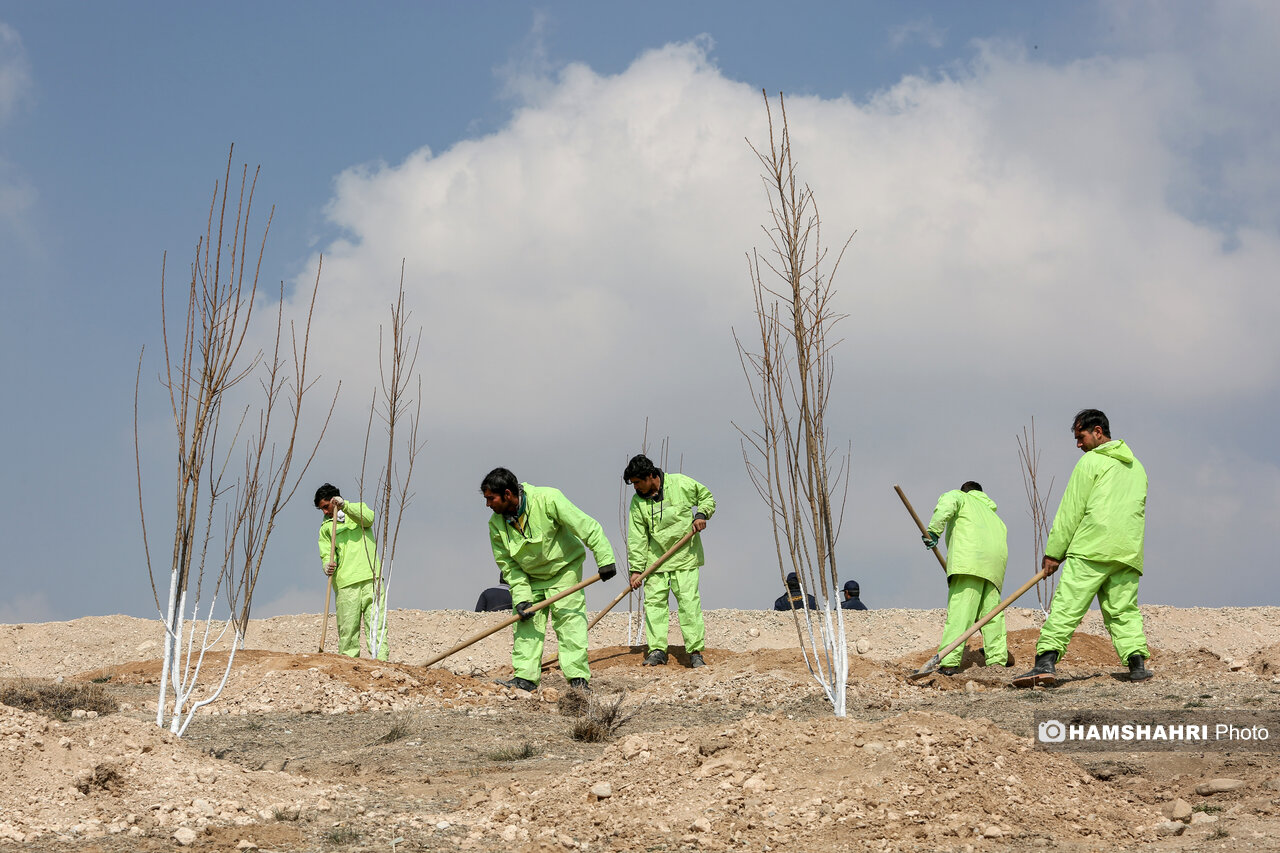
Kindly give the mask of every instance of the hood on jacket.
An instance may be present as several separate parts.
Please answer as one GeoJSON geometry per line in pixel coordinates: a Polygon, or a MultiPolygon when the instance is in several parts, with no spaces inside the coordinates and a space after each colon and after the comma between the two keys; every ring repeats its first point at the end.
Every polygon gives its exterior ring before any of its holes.
{"type": "Polygon", "coordinates": [[[972,490],[966,493],[970,498],[977,499],[992,511],[996,511],[998,508],[994,501],[987,495],[983,492],[978,490],[972,490]]]}
{"type": "Polygon", "coordinates": [[[1132,452],[1122,440],[1114,439],[1113,440],[1097,447],[1092,451],[1115,459],[1127,465],[1132,464],[1135,458],[1132,452]]]}

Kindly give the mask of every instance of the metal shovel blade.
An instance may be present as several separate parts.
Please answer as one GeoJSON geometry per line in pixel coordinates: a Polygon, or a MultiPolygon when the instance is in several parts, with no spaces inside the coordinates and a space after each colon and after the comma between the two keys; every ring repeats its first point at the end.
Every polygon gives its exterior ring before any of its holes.
{"type": "Polygon", "coordinates": [[[908,676],[908,680],[913,681],[931,674],[937,670],[941,660],[940,655],[936,654],[917,671],[908,676]]]}

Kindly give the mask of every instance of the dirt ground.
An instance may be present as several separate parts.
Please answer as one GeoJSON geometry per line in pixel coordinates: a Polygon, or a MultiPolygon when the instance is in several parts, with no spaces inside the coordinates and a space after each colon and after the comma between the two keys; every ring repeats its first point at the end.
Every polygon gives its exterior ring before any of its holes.
{"type": "Polygon", "coordinates": [[[958,676],[905,679],[934,653],[943,611],[884,610],[845,614],[850,653],[846,718],[837,718],[802,656],[796,626],[789,613],[709,610],[707,667],[692,671],[680,646],[666,667],[644,668],[625,613],[608,615],[592,632],[592,699],[585,703],[552,668],[532,695],[494,683],[509,676],[510,632],[504,629],[429,669],[420,663],[502,620],[502,614],[396,610],[391,617],[392,661],[353,660],[334,654],[335,629],[328,628],[328,653],[319,653],[319,614],[255,620],[234,659],[224,644],[205,655],[198,684],[216,683],[231,659],[231,674],[220,698],[199,710],[181,739],[155,725],[161,632],[157,622],[118,616],[0,627],[0,685],[94,682],[120,703],[115,713],[76,713],[65,722],[0,704],[0,848],[47,851],[261,850],[265,851],[748,850],[759,851],[1280,850],[1280,766],[1274,751],[1053,753],[1033,746],[1033,717],[1046,710],[1275,710],[1280,707],[1280,608],[1188,609],[1145,607],[1155,679],[1131,685],[1097,617],[1090,613],[1060,666],[1061,686],[1027,691],[1008,686],[1033,660],[1038,612],[1015,609],[1008,620],[1015,667],[987,667],[975,641],[958,676]],[[1242,784],[1222,793],[1197,793],[1197,787],[1224,777],[1242,784]],[[574,738],[586,722],[609,735],[599,742],[574,738]]]}

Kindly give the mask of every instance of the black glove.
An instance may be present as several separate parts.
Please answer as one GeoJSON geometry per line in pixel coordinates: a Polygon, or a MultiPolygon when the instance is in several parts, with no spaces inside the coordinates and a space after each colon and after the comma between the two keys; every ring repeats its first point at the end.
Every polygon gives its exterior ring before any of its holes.
{"type": "Polygon", "coordinates": [[[617,573],[616,564],[611,563],[599,567],[599,576],[602,581],[607,581],[615,577],[617,573]]]}
{"type": "Polygon", "coordinates": [[[931,532],[927,532],[920,537],[926,548],[932,549],[936,547],[939,541],[939,536],[931,532]]]}
{"type": "Polygon", "coordinates": [[[515,607],[516,612],[519,616],[521,620],[526,620],[530,619],[535,615],[533,612],[529,612],[529,608],[532,606],[531,602],[523,601],[518,603],[515,607]]]}

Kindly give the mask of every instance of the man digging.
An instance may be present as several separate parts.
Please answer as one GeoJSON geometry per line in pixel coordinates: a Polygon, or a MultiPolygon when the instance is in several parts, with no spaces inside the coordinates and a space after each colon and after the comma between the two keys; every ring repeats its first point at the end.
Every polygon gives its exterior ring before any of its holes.
{"type": "MultiPolygon", "coordinates": [[[[375,610],[383,603],[375,600],[375,579],[382,573],[373,531],[374,511],[364,503],[344,501],[336,487],[326,482],[316,490],[314,504],[326,516],[319,529],[319,548],[326,575],[331,577],[336,599],[336,615],[340,654],[359,658],[361,629],[363,622],[367,646],[372,650],[374,643],[375,610]]],[[[388,660],[387,626],[384,618],[377,636],[378,644],[377,660],[388,660]]]]}
{"type": "MultiPolygon", "coordinates": [[[[922,539],[927,548],[934,549],[945,529],[948,587],[947,615],[939,651],[943,650],[983,616],[999,605],[1008,556],[1006,526],[996,513],[997,505],[983,492],[980,483],[968,480],[957,490],[948,491],[941,495],[922,539]]],[[[981,628],[986,665],[1003,666],[1008,664],[1005,616],[1003,611],[981,628]]],[[[940,673],[950,677],[959,672],[964,649],[962,644],[942,659],[940,673]]]]}
{"type": "Polygon", "coordinates": [[[581,582],[586,549],[592,550],[603,582],[617,574],[613,552],[600,524],[580,510],[557,489],[520,483],[510,470],[496,467],[482,480],[481,491],[493,514],[489,522],[489,537],[494,558],[510,590],[519,621],[515,623],[512,656],[514,677],[503,684],[530,692],[538,687],[548,610],[558,642],[560,669],[573,689],[588,691],[590,676],[587,655],[587,624],[585,595],[581,589],[540,610],[527,612],[531,606],[581,582]]]}
{"type": "Polygon", "coordinates": [[[1084,454],[1073,470],[1053,522],[1041,566],[1051,574],[1061,565],[1063,573],[1037,644],[1034,668],[1013,680],[1016,687],[1056,684],[1056,666],[1095,595],[1118,657],[1129,666],[1129,681],[1143,681],[1153,674],[1144,667],[1149,652],[1136,595],[1143,566],[1145,514],[1148,481],[1143,467],[1123,441],[1111,439],[1108,418],[1098,409],[1084,409],[1075,416],[1072,427],[1078,447],[1084,454]]]}
{"type": "Polygon", "coordinates": [[[630,504],[627,549],[631,589],[638,589],[645,569],[684,537],[691,525],[695,532],[691,540],[676,552],[644,581],[645,626],[648,639],[648,651],[642,665],[652,666],[666,665],[668,658],[669,599],[673,593],[677,603],[679,624],[692,669],[704,666],[705,628],[701,606],[699,568],[706,563],[700,535],[715,510],[715,499],[707,488],[691,478],[677,473],[663,473],[646,455],[633,456],[624,470],[623,480],[636,490],[630,504]]]}

